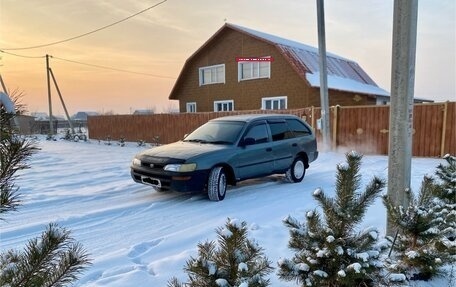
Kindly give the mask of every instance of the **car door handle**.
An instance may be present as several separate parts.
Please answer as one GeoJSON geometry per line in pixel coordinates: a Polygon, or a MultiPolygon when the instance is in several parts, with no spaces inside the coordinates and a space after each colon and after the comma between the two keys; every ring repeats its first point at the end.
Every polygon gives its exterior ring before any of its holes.
{"type": "Polygon", "coordinates": [[[266,148],[267,153],[268,152],[271,152],[272,150],[272,148],[266,148]]]}
{"type": "Polygon", "coordinates": [[[295,147],[297,146],[297,143],[293,143],[292,146],[295,147]]]}

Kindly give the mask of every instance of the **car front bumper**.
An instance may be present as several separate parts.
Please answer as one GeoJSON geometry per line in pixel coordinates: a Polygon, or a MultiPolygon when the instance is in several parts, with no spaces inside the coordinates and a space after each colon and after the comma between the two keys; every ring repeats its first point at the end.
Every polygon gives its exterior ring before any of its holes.
{"type": "Polygon", "coordinates": [[[181,192],[203,192],[206,188],[208,178],[209,170],[196,170],[192,172],[173,172],[161,170],[161,172],[152,171],[149,169],[143,167],[131,166],[131,177],[136,182],[152,186],[164,190],[171,190],[181,192]]]}

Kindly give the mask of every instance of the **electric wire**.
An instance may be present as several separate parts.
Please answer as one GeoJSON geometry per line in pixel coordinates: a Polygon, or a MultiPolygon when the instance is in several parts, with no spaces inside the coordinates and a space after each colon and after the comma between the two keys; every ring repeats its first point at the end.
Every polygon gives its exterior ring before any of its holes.
{"type": "Polygon", "coordinates": [[[158,6],[162,4],[168,0],[164,0],[160,2],[140,11],[125,18],[110,24],[91,31],[87,32],[83,34],[72,37],[62,40],[49,43],[45,44],[38,45],[26,47],[14,48],[1,48],[0,50],[7,51],[32,49],[46,47],[59,44],[77,39],[100,31],[125,21],[145,12],[158,6]]]}
{"type": "Polygon", "coordinates": [[[147,76],[159,78],[168,79],[176,79],[175,77],[159,75],[147,73],[131,71],[129,70],[122,69],[111,67],[93,64],[85,63],[78,61],[66,59],[54,56],[50,56],[51,58],[76,64],[82,65],[99,68],[102,69],[110,70],[127,73],[147,76]]]}
{"type": "MultiPolygon", "coordinates": [[[[170,79],[175,80],[176,78],[175,77],[160,75],[153,74],[128,70],[105,66],[87,63],[82,62],[63,58],[50,55],[48,56],[51,57],[51,58],[71,63],[88,66],[97,68],[102,69],[109,70],[126,73],[146,76],[165,79],[170,79]]],[[[22,55],[1,50],[0,49],[0,53],[4,53],[10,55],[23,58],[35,59],[39,58],[41,59],[47,57],[45,56],[32,56],[22,55]]]]}
{"type": "Polygon", "coordinates": [[[0,53],[2,53],[18,57],[27,58],[31,58],[29,59],[36,58],[45,58],[45,56],[34,56],[22,55],[14,53],[3,51],[5,50],[0,49],[0,53]]]}

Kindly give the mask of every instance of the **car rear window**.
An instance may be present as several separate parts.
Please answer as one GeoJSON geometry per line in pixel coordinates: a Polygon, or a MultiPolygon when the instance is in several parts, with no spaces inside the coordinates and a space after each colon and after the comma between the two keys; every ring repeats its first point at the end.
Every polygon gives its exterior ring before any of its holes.
{"type": "Polygon", "coordinates": [[[256,126],[251,127],[244,137],[245,138],[252,138],[254,139],[256,144],[269,142],[268,141],[268,134],[267,127],[265,123],[261,123],[263,124],[254,125],[256,126]]]}
{"type": "Polygon", "coordinates": [[[309,135],[312,133],[310,129],[304,124],[298,120],[294,119],[287,119],[286,121],[290,129],[294,134],[295,137],[300,137],[304,136],[309,135]]]}
{"type": "Polygon", "coordinates": [[[269,122],[270,127],[273,140],[273,141],[277,141],[292,138],[294,137],[292,132],[289,129],[287,124],[284,120],[283,122],[269,122]]]}

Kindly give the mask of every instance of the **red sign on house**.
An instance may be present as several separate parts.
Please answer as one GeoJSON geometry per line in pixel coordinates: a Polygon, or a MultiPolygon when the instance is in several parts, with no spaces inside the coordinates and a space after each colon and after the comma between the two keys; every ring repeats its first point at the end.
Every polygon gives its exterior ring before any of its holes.
{"type": "Polygon", "coordinates": [[[272,62],[274,61],[273,57],[236,57],[236,62],[272,62]]]}

